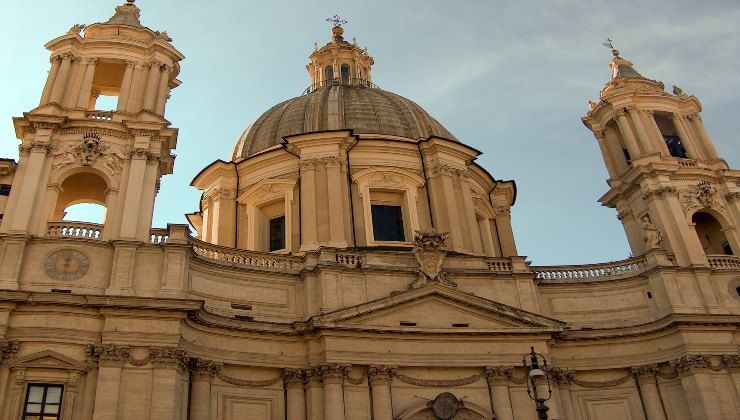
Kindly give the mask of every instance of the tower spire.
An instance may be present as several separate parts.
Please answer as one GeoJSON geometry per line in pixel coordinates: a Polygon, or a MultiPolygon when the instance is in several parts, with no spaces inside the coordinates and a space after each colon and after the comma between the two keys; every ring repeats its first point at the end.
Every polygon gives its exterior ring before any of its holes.
{"type": "Polygon", "coordinates": [[[610,64],[610,67],[612,71],[612,79],[621,78],[639,78],[643,79],[645,78],[633,68],[633,63],[621,57],[619,51],[613,45],[613,40],[607,37],[603,44],[603,45],[611,50],[612,60],[610,64]]]}
{"type": "Polygon", "coordinates": [[[134,4],[136,0],[126,0],[126,3],[115,8],[115,14],[105,23],[110,24],[115,24],[132,26],[137,27],[143,27],[140,22],[140,9],[134,4]]]}

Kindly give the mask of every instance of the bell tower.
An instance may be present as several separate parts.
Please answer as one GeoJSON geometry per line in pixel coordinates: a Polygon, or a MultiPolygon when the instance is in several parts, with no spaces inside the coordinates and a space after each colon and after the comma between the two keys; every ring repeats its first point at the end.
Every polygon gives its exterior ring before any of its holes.
{"type": "Polygon", "coordinates": [[[736,183],[740,178],[740,171],[730,169],[725,161],[721,159],[700,118],[701,105],[698,99],[675,86],[671,93],[664,92],[664,83],[644,77],[606,40],[613,56],[610,65],[612,76],[600,93],[599,103],[589,101],[590,110],[582,120],[595,135],[609,174],[609,191],[599,200],[603,205],[616,209],[623,225],[633,254],[638,255],[654,248],[672,252],[678,265],[706,265],[713,255],[740,253],[740,237],[736,227],[740,225],[740,191],[736,183]]]}
{"type": "Polygon", "coordinates": [[[68,206],[79,203],[96,203],[106,208],[103,226],[89,226],[86,234],[97,239],[139,241],[148,241],[154,203],[161,176],[172,172],[175,157],[171,153],[176,145],[178,131],[165,118],[165,108],[171,89],[178,86],[179,62],[185,57],[172,46],[166,32],[153,31],[140,23],[140,9],[131,0],[117,7],[114,14],[107,22],[72,26],[68,32],[44,45],[51,53],[51,67],[38,106],[13,120],[20,151],[18,166],[0,231],[17,237],[44,236],[57,229],[67,229],[60,224],[68,206]]]}

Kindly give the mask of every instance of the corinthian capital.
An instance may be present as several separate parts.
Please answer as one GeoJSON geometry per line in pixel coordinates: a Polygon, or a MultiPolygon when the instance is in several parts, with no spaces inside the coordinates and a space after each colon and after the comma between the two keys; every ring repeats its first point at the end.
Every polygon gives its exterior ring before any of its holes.
{"type": "Polygon", "coordinates": [[[484,370],[484,374],[489,384],[490,385],[494,385],[505,384],[511,379],[514,372],[514,368],[496,367],[486,367],[484,370]]]}
{"type": "Polygon", "coordinates": [[[129,360],[130,356],[130,348],[127,346],[121,346],[113,344],[90,344],[86,349],[86,353],[93,363],[108,364],[117,365],[129,360]]]}
{"type": "Polygon", "coordinates": [[[193,380],[210,380],[223,369],[222,363],[219,363],[208,360],[197,358],[189,358],[189,371],[193,380]]]}
{"type": "Polygon", "coordinates": [[[286,387],[286,388],[299,387],[303,386],[304,375],[304,371],[301,369],[284,368],[281,372],[281,377],[286,387]]]}
{"type": "Polygon", "coordinates": [[[371,385],[376,384],[387,384],[390,379],[396,374],[397,370],[397,366],[385,366],[371,365],[367,367],[367,374],[370,381],[371,385]]]}
{"type": "Polygon", "coordinates": [[[630,369],[631,374],[633,375],[638,382],[654,381],[658,373],[658,368],[657,364],[653,364],[649,365],[632,367],[630,369]]]}
{"type": "Polygon", "coordinates": [[[349,365],[341,364],[321,364],[323,365],[316,366],[312,368],[316,377],[325,382],[330,381],[336,382],[340,382],[344,380],[350,372],[351,368],[349,365]]]}
{"type": "Polygon", "coordinates": [[[19,347],[18,341],[9,341],[3,340],[5,341],[0,341],[0,364],[13,357],[13,356],[17,351],[19,347]]]}
{"type": "Polygon", "coordinates": [[[685,374],[689,374],[693,373],[696,369],[708,369],[711,364],[709,356],[705,355],[686,355],[674,361],[671,361],[670,364],[672,366],[680,373],[685,374]]]}

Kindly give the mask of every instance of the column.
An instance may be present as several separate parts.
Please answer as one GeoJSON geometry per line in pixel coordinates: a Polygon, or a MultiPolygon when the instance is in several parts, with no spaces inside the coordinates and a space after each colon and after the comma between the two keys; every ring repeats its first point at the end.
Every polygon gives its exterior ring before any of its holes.
{"type": "Polygon", "coordinates": [[[375,420],[393,420],[390,382],[392,377],[396,370],[396,367],[382,366],[374,366],[372,365],[367,367],[367,374],[370,382],[372,397],[372,418],[375,420]]]}
{"type": "Polygon", "coordinates": [[[500,367],[486,367],[485,374],[487,379],[493,411],[497,420],[514,420],[514,419],[507,382],[513,373],[513,369],[500,367]]]}
{"type": "Polygon", "coordinates": [[[147,241],[151,227],[152,222],[155,198],[158,189],[157,184],[160,169],[159,166],[161,160],[161,156],[149,154],[147,160],[144,177],[141,187],[141,200],[139,213],[140,219],[138,224],[136,237],[140,240],[147,241]]]}
{"type": "Polygon", "coordinates": [[[509,208],[495,208],[496,214],[495,219],[501,247],[503,252],[503,257],[516,256],[518,254],[514,240],[513,231],[511,224],[511,213],[509,208]]]}
{"type": "Polygon", "coordinates": [[[605,144],[611,153],[616,170],[617,175],[628,166],[619,138],[615,129],[611,127],[607,127],[604,131],[605,137],[605,144]]]}
{"type": "Polygon", "coordinates": [[[121,376],[123,363],[128,360],[129,352],[128,348],[108,344],[96,346],[94,350],[98,352],[99,362],[98,376],[95,394],[95,401],[93,415],[93,420],[106,420],[118,418],[118,410],[121,376]]]}
{"type": "Polygon", "coordinates": [[[97,366],[91,366],[86,374],[85,381],[82,413],[82,420],[92,420],[93,416],[95,400],[95,393],[97,384],[98,372],[97,366]]]}
{"type": "Polygon", "coordinates": [[[610,177],[616,177],[618,174],[618,170],[610,151],[606,144],[605,136],[605,132],[601,130],[596,130],[594,134],[597,141],[605,162],[605,164],[610,175],[610,177]]]}
{"type": "Polygon", "coordinates": [[[307,420],[325,420],[324,411],[324,402],[322,380],[319,372],[317,372],[317,368],[310,368],[305,371],[306,401],[306,408],[307,420]]]}
{"type": "Polygon", "coordinates": [[[713,387],[712,378],[708,371],[710,363],[709,356],[701,355],[688,355],[670,363],[678,371],[681,382],[689,407],[692,420],[723,420],[724,418],[719,401],[713,387]]]}
{"type": "Polygon", "coordinates": [[[302,242],[300,251],[314,250],[318,248],[316,203],[315,190],[315,162],[312,160],[301,160],[300,165],[301,184],[300,193],[302,242]]]}
{"type": "Polygon", "coordinates": [[[343,202],[345,196],[342,192],[342,182],[346,182],[346,178],[341,177],[340,158],[331,156],[333,157],[326,158],[327,186],[329,207],[330,233],[330,246],[340,248],[347,248],[347,239],[345,235],[344,210],[343,202]]]}
{"type": "Polygon", "coordinates": [[[52,65],[48,74],[47,80],[43,90],[39,105],[40,106],[48,103],[51,92],[60,66],[61,58],[57,55],[52,56],[50,60],[52,65]]]}
{"type": "Polygon", "coordinates": [[[120,237],[131,239],[136,239],[137,235],[137,228],[140,221],[140,207],[142,196],[142,188],[145,176],[148,157],[148,150],[141,148],[137,148],[132,154],[130,166],[129,177],[127,185],[124,205],[120,237]]]}
{"type": "Polygon", "coordinates": [[[341,420],[345,419],[343,388],[343,383],[349,369],[347,365],[331,364],[326,364],[319,367],[323,381],[324,407],[324,414],[326,419],[341,420]]]}
{"type": "Polygon", "coordinates": [[[77,108],[83,108],[87,109],[89,105],[92,92],[92,86],[96,65],[98,58],[86,58],[87,64],[78,96],[77,103],[77,108]]]}
{"type": "Polygon", "coordinates": [[[150,419],[174,419],[179,418],[181,406],[181,375],[186,367],[187,355],[184,350],[174,347],[157,347],[149,349],[149,354],[154,368],[152,372],[152,396],[150,410],[150,419]]]}
{"type": "Polygon", "coordinates": [[[287,415],[286,420],[306,420],[306,405],[303,381],[303,372],[299,369],[283,369],[282,374],[281,374],[286,391],[286,409],[287,415]]]}
{"type": "Polygon", "coordinates": [[[189,412],[190,414],[190,420],[211,420],[211,411],[210,407],[211,399],[211,385],[213,378],[222,370],[222,364],[202,359],[190,359],[190,372],[191,388],[189,412]]]}
{"type": "Polygon", "coordinates": [[[143,87],[146,83],[145,64],[141,63],[136,63],[134,67],[131,85],[125,111],[131,113],[139,112],[142,98],[142,93],[143,87]]]}
{"type": "Polygon", "coordinates": [[[157,91],[157,96],[155,108],[155,113],[159,115],[164,115],[165,106],[169,92],[169,87],[170,75],[172,67],[167,65],[163,65],[160,75],[159,81],[159,85],[157,91]]]}
{"type": "Polygon", "coordinates": [[[673,124],[676,129],[679,136],[690,158],[695,159],[702,159],[702,155],[699,153],[694,144],[694,140],[690,138],[681,118],[678,114],[672,113],[671,115],[673,124]]]}
{"type": "Polygon", "coordinates": [[[666,420],[666,418],[662,404],[656,380],[658,369],[657,365],[648,365],[648,366],[631,367],[631,371],[638,385],[644,408],[647,415],[647,420],[666,420]]]}
{"type": "Polygon", "coordinates": [[[8,391],[7,387],[10,375],[10,369],[8,365],[8,362],[18,350],[19,345],[17,341],[0,341],[0,416],[2,413],[2,408],[4,405],[4,400],[8,391]]]}
{"type": "Polygon", "coordinates": [[[131,90],[134,72],[134,67],[136,63],[134,61],[126,60],[126,67],[123,78],[122,85],[120,91],[116,111],[125,111],[127,107],[131,90]]]}
{"type": "Polygon", "coordinates": [[[690,121],[694,126],[699,134],[699,135],[710,160],[713,161],[719,160],[720,158],[717,151],[714,146],[712,141],[707,132],[704,126],[701,118],[699,114],[695,113],[688,117],[690,121]]]}
{"type": "Polygon", "coordinates": [[[550,370],[555,386],[553,389],[555,397],[558,401],[560,409],[560,415],[562,419],[567,420],[576,419],[576,416],[572,401],[570,390],[570,384],[575,376],[574,372],[558,368],[551,368],[550,370]]]}
{"type": "Polygon", "coordinates": [[[671,157],[670,152],[665,142],[663,135],[658,126],[654,116],[654,111],[650,110],[645,110],[644,113],[646,114],[649,121],[649,130],[653,133],[652,137],[657,148],[656,150],[660,152],[662,156],[671,157]]]}
{"type": "Polygon", "coordinates": [[[629,116],[635,129],[640,144],[643,150],[647,151],[652,148],[654,149],[654,144],[647,132],[641,119],[639,110],[634,107],[629,107],[628,110],[629,116]]]}
{"type": "Polygon", "coordinates": [[[642,154],[636,139],[635,138],[631,127],[623,110],[617,110],[616,122],[620,130],[621,135],[624,140],[631,157],[633,160],[642,154]]]}
{"type": "Polygon", "coordinates": [[[475,207],[472,196],[470,183],[469,181],[470,177],[469,173],[466,171],[461,174],[460,181],[463,199],[464,218],[467,223],[467,235],[469,236],[471,247],[471,251],[478,255],[484,255],[484,249],[479,230],[476,216],[475,207]]]}
{"type": "Polygon", "coordinates": [[[57,76],[56,75],[53,86],[50,94],[49,101],[54,102],[59,104],[65,89],[69,75],[71,63],[75,58],[73,54],[69,53],[65,53],[60,55],[62,60],[57,76]]]}
{"type": "Polygon", "coordinates": [[[33,211],[37,194],[39,189],[43,183],[41,177],[49,146],[45,141],[51,136],[51,129],[42,129],[47,133],[39,133],[41,129],[37,129],[36,138],[42,138],[44,139],[34,140],[29,148],[22,145],[21,160],[27,152],[27,157],[28,165],[20,188],[20,192],[17,197],[16,205],[12,215],[12,222],[9,230],[19,232],[27,232],[30,227],[30,217],[33,211]]]}
{"type": "Polygon", "coordinates": [[[87,64],[81,59],[74,59],[71,65],[68,79],[62,97],[61,105],[66,108],[74,108],[77,102],[77,98],[87,64]]]}
{"type": "Polygon", "coordinates": [[[143,109],[149,110],[153,111],[154,109],[159,81],[161,72],[161,68],[162,64],[156,61],[151,63],[150,67],[149,74],[144,94],[143,109]]]}

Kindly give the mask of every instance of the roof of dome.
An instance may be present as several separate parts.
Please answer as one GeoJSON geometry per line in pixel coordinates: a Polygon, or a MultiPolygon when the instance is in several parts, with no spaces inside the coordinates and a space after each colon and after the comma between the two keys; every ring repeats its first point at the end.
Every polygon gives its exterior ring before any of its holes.
{"type": "Polygon", "coordinates": [[[310,132],[351,129],[356,134],[375,134],[404,137],[411,139],[424,139],[434,136],[456,141],[455,137],[417,104],[410,100],[390,92],[375,88],[357,85],[337,85],[320,88],[309,94],[290,99],[276,105],[267,111],[243,132],[233,149],[232,161],[242,157],[248,157],[275,146],[283,143],[283,137],[310,132]]]}

